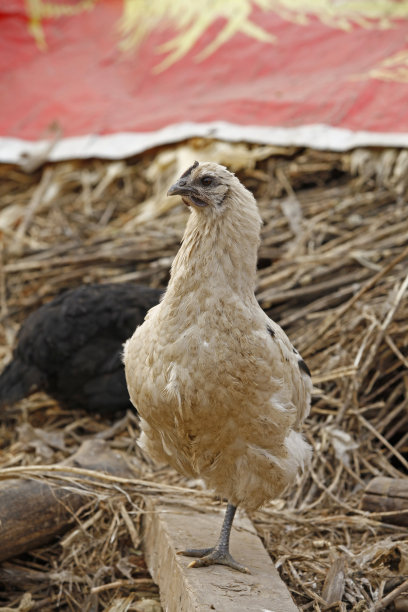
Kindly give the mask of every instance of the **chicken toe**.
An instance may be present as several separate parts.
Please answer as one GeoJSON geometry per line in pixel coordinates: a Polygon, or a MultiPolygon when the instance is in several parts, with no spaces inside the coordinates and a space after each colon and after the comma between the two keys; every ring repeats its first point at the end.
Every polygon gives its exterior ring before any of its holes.
{"type": "Polygon", "coordinates": [[[251,573],[246,567],[235,561],[229,552],[219,548],[215,547],[211,549],[194,549],[178,552],[184,556],[196,557],[198,558],[190,563],[188,567],[196,568],[199,567],[203,567],[216,564],[225,565],[240,572],[249,574],[251,573]]]}

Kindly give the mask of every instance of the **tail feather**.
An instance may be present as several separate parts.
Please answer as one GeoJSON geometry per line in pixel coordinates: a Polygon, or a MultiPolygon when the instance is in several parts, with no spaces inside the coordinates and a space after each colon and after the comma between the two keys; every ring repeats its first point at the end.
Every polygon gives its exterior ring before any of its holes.
{"type": "Polygon", "coordinates": [[[33,366],[28,366],[19,360],[13,359],[5,368],[0,375],[0,408],[11,405],[20,400],[43,388],[45,380],[43,375],[39,369],[33,366]]]}

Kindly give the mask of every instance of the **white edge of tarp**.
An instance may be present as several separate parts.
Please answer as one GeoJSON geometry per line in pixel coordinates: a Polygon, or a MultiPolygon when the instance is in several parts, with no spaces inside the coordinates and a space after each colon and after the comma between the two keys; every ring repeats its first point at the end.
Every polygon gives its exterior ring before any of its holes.
{"type": "MultiPolygon", "coordinates": [[[[354,131],[322,124],[316,124],[285,128],[257,126],[242,126],[221,121],[198,123],[187,122],[171,125],[154,132],[128,133],[119,133],[107,135],[92,135],[64,138],[57,141],[46,156],[49,161],[59,161],[80,158],[91,158],[120,159],[137,154],[157,146],[178,142],[195,137],[205,137],[234,142],[239,141],[267,145],[311,147],[315,149],[342,152],[358,147],[408,147],[408,133],[394,133],[359,131],[354,131]]],[[[0,137],[0,163],[20,163],[25,155],[40,155],[45,152],[49,145],[43,141],[33,142],[14,138],[0,137]]]]}

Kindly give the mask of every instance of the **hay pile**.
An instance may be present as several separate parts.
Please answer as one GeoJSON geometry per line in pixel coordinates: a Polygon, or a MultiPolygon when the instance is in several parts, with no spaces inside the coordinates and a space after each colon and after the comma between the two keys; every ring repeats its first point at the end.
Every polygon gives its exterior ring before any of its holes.
{"type": "MultiPolygon", "coordinates": [[[[314,448],[312,467],[285,499],[275,500],[251,517],[301,610],[324,610],[328,592],[337,584],[342,601],[330,608],[346,611],[407,609],[408,588],[399,586],[408,573],[408,541],[405,529],[386,522],[388,518],[363,512],[359,506],[364,487],[376,475],[403,477],[407,475],[408,427],[408,265],[408,151],[357,151],[340,155],[292,148],[254,147],[196,140],[180,146],[149,153],[130,160],[111,163],[95,160],[52,164],[28,175],[15,166],[0,166],[0,233],[2,246],[0,272],[0,367],[9,357],[18,326],[29,312],[64,289],[88,282],[131,281],[165,287],[169,268],[184,229],[187,211],[164,196],[167,187],[194,160],[214,160],[228,165],[256,195],[264,222],[260,252],[257,296],[265,310],[283,326],[312,371],[315,388],[312,412],[305,433],[314,448]]],[[[78,526],[57,543],[0,566],[0,579],[5,585],[0,595],[0,604],[22,610],[158,610],[158,591],[148,575],[140,550],[141,522],[144,495],[179,491],[180,498],[202,504],[218,503],[199,490],[182,491],[190,484],[169,469],[156,470],[135,448],[137,423],[131,414],[106,433],[107,423],[84,413],[68,414],[44,395],[37,394],[0,417],[3,467],[54,464],[75,452],[84,438],[103,435],[113,447],[126,452],[146,484],[117,486],[103,481],[90,487],[90,502],[78,518],[78,526]]]]}

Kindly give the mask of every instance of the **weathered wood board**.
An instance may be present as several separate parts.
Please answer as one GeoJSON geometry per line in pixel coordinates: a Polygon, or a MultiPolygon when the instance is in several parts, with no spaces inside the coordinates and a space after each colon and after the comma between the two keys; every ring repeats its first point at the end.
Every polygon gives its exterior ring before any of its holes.
{"type": "Polygon", "coordinates": [[[298,610],[250,521],[245,517],[237,515],[234,522],[231,538],[231,554],[241,563],[250,569],[251,575],[242,574],[227,567],[217,565],[204,568],[187,568],[192,559],[177,554],[177,552],[188,546],[197,548],[210,546],[216,542],[224,513],[212,511],[204,513],[185,507],[150,500],[145,519],[145,554],[150,573],[160,588],[162,607],[167,612],[294,612],[298,610]]]}
{"type": "Polygon", "coordinates": [[[389,523],[396,524],[408,527],[408,478],[399,478],[375,477],[368,485],[365,490],[362,500],[362,509],[374,512],[393,512],[394,514],[383,516],[383,520],[389,523]]]}

